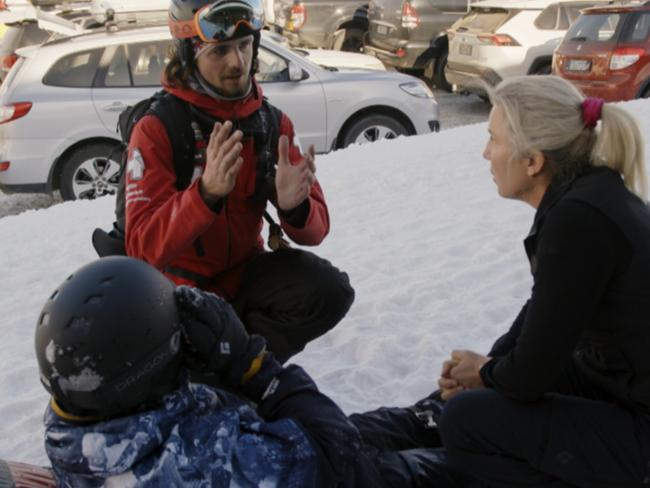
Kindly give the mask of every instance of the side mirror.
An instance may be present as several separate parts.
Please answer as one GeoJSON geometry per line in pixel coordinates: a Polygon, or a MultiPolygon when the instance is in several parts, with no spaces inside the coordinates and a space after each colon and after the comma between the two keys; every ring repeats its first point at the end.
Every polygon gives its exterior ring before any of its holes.
{"type": "Polygon", "coordinates": [[[289,64],[289,81],[300,81],[308,78],[309,77],[308,73],[301,68],[296,62],[290,61],[289,64]]]}

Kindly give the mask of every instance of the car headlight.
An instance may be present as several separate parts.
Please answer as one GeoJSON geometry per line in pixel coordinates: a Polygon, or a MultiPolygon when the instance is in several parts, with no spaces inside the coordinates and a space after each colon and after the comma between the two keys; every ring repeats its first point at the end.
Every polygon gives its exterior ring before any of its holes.
{"type": "Polygon", "coordinates": [[[422,81],[416,81],[400,84],[399,87],[404,91],[410,95],[420,98],[434,98],[434,95],[430,88],[422,81]]]}

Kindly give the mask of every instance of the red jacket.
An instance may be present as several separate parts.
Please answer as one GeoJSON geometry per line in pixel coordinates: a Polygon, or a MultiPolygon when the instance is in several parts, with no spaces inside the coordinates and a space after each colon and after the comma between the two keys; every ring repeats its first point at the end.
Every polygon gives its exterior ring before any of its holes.
{"type": "MultiPolygon", "coordinates": [[[[127,171],[126,190],[126,242],[127,254],[144,260],[163,271],[168,267],[180,269],[209,278],[206,284],[166,273],[175,283],[197,285],[228,298],[233,298],[239,287],[246,262],[264,250],[261,234],[265,204],[255,202],[249,198],[255,190],[256,160],[253,140],[249,138],[243,140],[242,156],[244,160],[234,188],[226,198],[220,212],[215,212],[206,206],[199,193],[197,178],[186,190],[178,191],[175,186],[176,177],[173,167],[171,145],[164,126],[158,117],[149,115],[142,118],[134,128],[129,145],[129,161],[133,158],[136,150],[140,153],[141,171],[127,171]],[[201,246],[196,245],[199,238],[201,246]]],[[[233,102],[217,100],[189,89],[165,87],[167,91],[191,103],[206,113],[222,120],[232,120],[246,118],[260,108],[262,103],[262,89],[255,85],[256,92],[245,99],[233,102]]],[[[287,236],[300,245],[318,245],[329,232],[329,215],[320,185],[315,181],[309,197],[310,210],[304,228],[293,227],[280,216],[280,223],[287,236]]],[[[293,143],[294,133],[290,119],[283,113],[278,131],[291,140],[290,159],[294,165],[302,158],[300,151],[293,143]]],[[[274,195],[270,201],[277,207],[274,195]]]]}

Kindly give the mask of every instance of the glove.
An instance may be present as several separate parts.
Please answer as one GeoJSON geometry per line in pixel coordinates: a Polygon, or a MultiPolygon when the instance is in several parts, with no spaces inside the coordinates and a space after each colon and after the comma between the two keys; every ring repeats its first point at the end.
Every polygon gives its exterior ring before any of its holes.
{"type": "Polygon", "coordinates": [[[185,341],[185,361],[188,368],[203,373],[214,373],[219,375],[224,386],[236,387],[241,384],[246,374],[250,370],[254,360],[265,353],[266,343],[263,337],[257,335],[249,336],[242,323],[230,304],[217,295],[181,284],[175,291],[181,322],[181,327],[185,341]]]}

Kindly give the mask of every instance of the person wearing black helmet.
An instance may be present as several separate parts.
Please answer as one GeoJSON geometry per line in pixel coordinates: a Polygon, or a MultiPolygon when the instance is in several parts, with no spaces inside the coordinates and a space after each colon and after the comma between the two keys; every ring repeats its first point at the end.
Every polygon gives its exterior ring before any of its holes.
{"type": "Polygon", "coordinates": [[[282,362],[303,349],[306,343],[334,327],[346,314],[355,296],[347,275],[313,253],[284,246],[272,253],[265,252],[261,234],[267,201],[276,207],[280,223],[270,225],[275,230],[281,228],[294,243],[307,246],[319,245],[329,232],[329,213],[322,190],[316,178],[313,145],[303,154],[296,143],[291,119],[265,100],[255,77],[263,16],[260,0],[171,0],[168,19],[174,41],[172,55],[163,75],[165,95],[159,104],[177,104],[179,112],[189,112],[194,145],[193,171],[189,186],[178,189],[175,152],[160,111],[150,111],[135,125],[129,144],[125,186],[126,254],[149,262],[177,284],[193,285],[215,293],[232,302],[249,331],[264,335],[277,358],[282,362]]]}
{"type": "Polygon", "coordinates": [[[410,448],[407,431],[383,429],[378,435],[386,440],[388,434],[400,440],[402,450],[364,444],[363,435],[330,398],[319,392],[312,379],[298,365],[282,366],[266,348],[262,336],[249,335],[230,305],[214,294],[186,286],[176,287],[157,270],[137,259],[119,256],[99,259],[78,269],[49,296],[36,323],[35,344],[41,382],[52,397],[45,413],[45,446],[58,486],[83,486],[178,487],[182,486],[292,488],[344,487],[351,488],[461,487],[465,479],[446,468],[442,451],[410,448]],[[188,370],[219,377],[220,389],[188,381],[188,370]]]}

